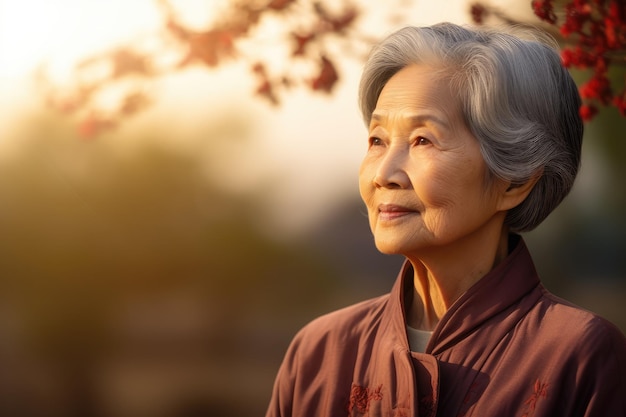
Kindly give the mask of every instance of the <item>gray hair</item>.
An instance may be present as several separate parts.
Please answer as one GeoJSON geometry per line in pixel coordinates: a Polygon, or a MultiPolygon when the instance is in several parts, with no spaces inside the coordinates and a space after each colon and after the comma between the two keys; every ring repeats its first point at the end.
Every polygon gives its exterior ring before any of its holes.
{"type": "Polygon", "coordinates": [[[368,126],[382,88],[392,76],[403,68],[412,64],[425,64],[441,70],[443,75],[448,77],[452,89],[458,94],[465,123],[479,142],[482,155],[488,168],[488,179],[496,177],[511,182],[512,186],[521,185],[540,174],[539,179],[526,199],[507,213],[505,222],[513,232],[529,231],[541,223],[560,203],[570,191],[580,166],[583,126],[579,113],[580,97],[575,83],[561,63],[557,44],[551,39],[537,32],[508,27],[506,32],[493,29],[476,29],[443,22],[429,28],[406,27],[392,34],[372,50],[364,69],[359,88],[359,103],[364,120],[368,126]]]}

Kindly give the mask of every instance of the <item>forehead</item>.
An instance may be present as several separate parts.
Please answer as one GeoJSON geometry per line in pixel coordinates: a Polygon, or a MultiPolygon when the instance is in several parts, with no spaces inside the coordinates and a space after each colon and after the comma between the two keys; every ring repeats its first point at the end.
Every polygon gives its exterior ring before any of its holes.
{"type": "Polygon", "coordinates": [[[460,102],[457,94],[452,91],[447,77],[443,75],[442,71],[426,65],[411,65],[402,69],[392,76],[382,89],[372,116],[372,122],[385,120],[392,116],[403,116],[415,122],[419,122],[426,117],[445,125],[452,125],[461,121],[460,102]]]}

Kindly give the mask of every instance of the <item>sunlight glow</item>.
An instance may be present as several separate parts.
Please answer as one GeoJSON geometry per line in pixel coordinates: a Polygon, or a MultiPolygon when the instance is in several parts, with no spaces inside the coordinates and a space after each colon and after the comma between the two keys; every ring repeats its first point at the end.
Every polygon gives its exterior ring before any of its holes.
{"type": "MultiPolygon", "coordinates": [[[[243,114],[257,129],[243,149],[237,151],[246,154],[238,159],[245,169],[233,170],[231,166],[206,165],[220,170],[226,188],[241,190],[257,187],[272,193],[274,206],[268,208],[268,226],[284,233],[301,233],[314,226],[350,193],[356,192],[355,181],[363,151],[363,128],[356,104],[357,88],[361,67],[361,61],[352,58],[344,63],[340,82],[332,96],[313,95],[306,91],[296,90],[286,97],[281,107],[275,109],[252,95],[256,80],[248,74],[245,62],[208,71],[204,68],[193,68],[183,74],[171,74],[159,81],[157,98],[148,115],[143,113],[125,127],[134,140],[128,141],[123,135],[107,137],[108,143],[119,149],[131,149],[142,142],[142,135],[133,133],[158,121],[169,127],[175,126],[178,133],[170,138],[172,149],[192,149],[197,152],[213,145],[203,133],[214,118],[206,117],[216,110],[243,114]]],[[[157,0],[0,0],[0,157],[8,148],[10,135],[2,134],[7,126],[20,121],[20,114],[26,114],[26,103],[40,100],[39,92],[31,85],[34,72],[43,64],[47,74],[63,85],[77,63],[85,58],[108,51],[117,46],[150,39],[164,26],[157,0]]],[[[444,20],[462,22],[468,19],[467,0],[450,0],[444,3],[437,0],[353,0],[364,12],[360,23],[369,37],[381,37],[391,30],[391,16],[407,19],[414,25],[429,24],[444,20]]],[[[181,21],[193,28],[200,29],[217,16],[229,0],[168,0],[181,21]]],[[[284,45],[270,47],[282,28],[270,24],[242,49],[285,56],[284,45]]]]}
{"type": "Polygon", "coordinates": [[[55,67],[69,67],[77,60],[89,54],[126,40],[132,36],[139,36],[157,27],[161,20],[153,0],[135,0],[131,2],[122,0],[101,1],[97,0],[0,0],[0,77],[17,77],[27,75],[40,65],[46,63],[55,67]]]}
{"type": "Polygon", "coordinates": [[[177,16],[186,26],[195,30],[201,30],[213,24],[220,15],[221,11],[227,9],[227,7],[233,0],[168,0],[168,2],[173,8],[177,16]]]}

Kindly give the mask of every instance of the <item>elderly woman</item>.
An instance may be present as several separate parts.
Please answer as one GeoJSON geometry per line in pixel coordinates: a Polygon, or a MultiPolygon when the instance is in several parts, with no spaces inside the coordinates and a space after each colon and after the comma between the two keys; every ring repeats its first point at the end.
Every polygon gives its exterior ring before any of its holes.
{"type": "Polygon", "coordinates": [[[290,345],[278,374],[267,416],[321,417],[340,416],[465,416],[488,417],[626,416],[626,341],[620,330],[601,318],[553,296],[542,286],[524,241],[517,233],[532,230],[562,201],[572,187],[580,162],[583,127],[578,112],[580,101],[574,82],[561,65],[557,49],[535,36],[466,28],[448,23],[424,28],[405,28],[391,35],[374,49],[366,64],[360,86],[360,105],[369,130],[367,153],[360,169],[360,192],[368,210],[369,220],[377,248],[385,254],[402,254],[406,259],[391,293],[320,317],[301,330],[290,345]]]}

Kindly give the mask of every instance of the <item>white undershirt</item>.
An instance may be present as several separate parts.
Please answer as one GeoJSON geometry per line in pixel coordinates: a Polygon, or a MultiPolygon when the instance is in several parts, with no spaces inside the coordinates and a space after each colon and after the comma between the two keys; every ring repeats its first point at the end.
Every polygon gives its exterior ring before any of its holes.
{"type": "Polygon", "coordinates": [[[424,353],[427,345],[433,332],[431,331],[418,330],[407,325],[407,332],[409,344],[411,351],[414,352],[424,353]]]}

